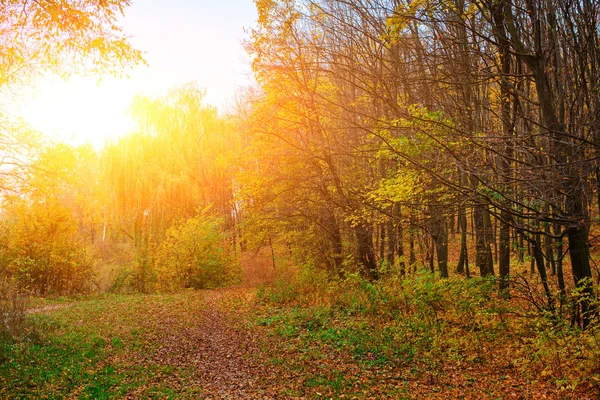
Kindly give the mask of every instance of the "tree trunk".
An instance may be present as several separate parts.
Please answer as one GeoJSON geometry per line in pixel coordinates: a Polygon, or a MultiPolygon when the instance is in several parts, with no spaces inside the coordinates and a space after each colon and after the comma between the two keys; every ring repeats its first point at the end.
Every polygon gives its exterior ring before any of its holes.
{"type": "Polygon", "coordinates": [[[507,292],[509,285],[510,263],[510,225],[504,220],[510,218],[506,210],[502,210],[501,213],[502,221],[500,221],[499,244],[499,289],[501,293],[507,292]]]}
{"type": "Polygon", "coordinates": [[[520,263],[524,263],[525,257],[524,259],[525,253],[525,248],[524,237],[522,232],[519,232],[518,237],[518,259],[520,263]]]}
{"type": "MultiPolygon", "coordinates": [[[[400,220],[397,225],[397,236],[396,240],[397,246],[396,248],[399,261],[399,266],[401,275],[404,275],[406,271],[406,263],[404,257],[403,231],[402,221],[400,220]]],[[[398,206],[398,215],[401,216],[401,210],[398,206]]],[[[413,254],[411,255],[414,256],[414,247],[413,245],[412,250],[413,254]]],[[[412,244],[412,238],[411,240],[411,246],[412,244]]]]}
{"type": "Polygon", "coordinates": [[[549,287],[547,277],[547,273],[544,262],[544,258],[539,239],[540,239],[539,235],[536,235],[536,239],[532,241],[532,247],[533,253],[544,290],[547,300],[548,304],[548,308],[554,315],[555,311],[554,304],[552,296],[549,287]]]}
{"type": "Polygon", "coordinates": [[[434,265],[435,261],[435,241],[432,237],[428,256],[428,258],[429,268],[431,273],[434,274],[435,273],[435,269],[434,265]]]}
{"type": "Polygon", "coordinates": [[[444,278],[448,278],[448,233],[446,223],[446,219],[442,217],[436,217],[434,229],[434,233],[432,236],[432,240],[435,244],[438,262],[438,268],[440,273],[440,277],[444,278]]]}
{"type": "MultiPolygon", "coordinates": [[[[566,287],[564,279],[563,266],[562,260],[563,258],[563,238],[556,239],[556,253],[555,260],[557,276],[557,281],[560,292],[560,302],[561,308],[565,305],[566,299],[566,287]]],[[[556,223],[554,225],[554,234],[558,236],[561,232],[561,228],[560,224],[556,223]]]]}
{"type": "Polygon", "coordinates": [[[593,283],[591,279],[591,269],[589,259],[589,250],[587,244],[587,240],[588,232],[585,226],[583,224],[569,228],[568,232],[569,246],[569,252],[571,260],[575,285],[579,288],[581,295],[579,302],[581,309],[581,317],[580,324],[585,329],[589,324],[593,309],[591,305],[591,299],[593,299],[593,283]]]}
{"type": "Polygon", "coordinates": [[[387,246],[386,261],[390,268],[394,268],[395,267],[397,243],[396,232],[394,225],[394,220],[387,221],[387,235],[388,233],[387,241],[388,245],[387,246]]]}
{"type": "Polygon", "coordinates": [[[528,252],[530,256],[530,274],[532,275],[535,273],[536,269],[536,260],[533,247],[531,243],[528,243],[528,252]]]}
{"type": "Polygon", "coordinates": [[[379,271],[378,271],[374,253],[373,240],[371,230],[363,225],[358,224],[354,229],[357,242],[357,246],[358,260],[361,266],[362,273],[365,278],[371,281],[379,279],[379,271]]]}
{"type": "Polygon", "coordinates": [[[550,265],[550,272],[553,276],[557,274],[554,253],[553,239],[551,236],[551,230],[550,223],[545,223],[544,230],[545,234],[544,239],[545,255],[549,265],[550,265]]]}
{"type": "Polygon", "coordinates": [[[379,238],[379,244],[378,242],[379,248],[379,265],[382,266],[385,260],[386,250],[386,225],[382,223],[383,224],[379,224],[380,229],[379,230],[380,235],[379,238]]]}
{"type": "Polygon", "coordinates": [[[412,270],[416,269],[416,257],[415,246],[414,231],[411,227],[411,229],[409,229],[409,267],[408,271],[410,272],[412,270]]]}
{"type": "Polygon", "coordinates": [[[458,220],[458,225],[461,235],[460,253],[456,272],[462,274],[464,273],[467,277],[469,276],[468,255],[467,230],[467,223],[466,212],[464,206],[460,205],[459,207],[458,220]]]}
{"type": "Polygon", "coordinates": [[[493,275],[492,257],[490,245],[487,241],[488,236],[486,230],[484,213],[487,205],[482,204],[478,204],[473,207],[474,217],[474,222],[476,241],[476,264],[480,271],[481,277],[493,275]]]}

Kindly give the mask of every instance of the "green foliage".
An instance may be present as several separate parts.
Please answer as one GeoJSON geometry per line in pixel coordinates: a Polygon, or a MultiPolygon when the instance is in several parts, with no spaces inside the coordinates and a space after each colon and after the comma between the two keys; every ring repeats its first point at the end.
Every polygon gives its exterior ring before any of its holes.
{"type": "Polygon", "coordinates": [[[413,276],[387,278],[375,283],[364,280],[357,274],[348,274],[344,280],[329,280],[324,290],[320,284],[307,288],[308,280],[276,285],[264,290],[263,299],[270,305],[258,317],[258,324],[268,327],[273,333],[291,339],[294,347],[306,352],[317,352],[325,346],[352,356],[354,360],[365,367],[373,364],[383,366],[411,365],[426,373],[433,373],[447,363],[486,363],[497,357],[506,357],[501,352],[511,349],[510,364],[530,379],[547,378],[563,390],[574,390],[580,387],[597,386],[600,382],[600,325],[595,317],[585,331],[552,314],[532,312],[521,303],[498,296],[496,292],[496,279],[482,278],[440,280],[424,270],[413,276]],[[293,293],[293,301],[289,301],[288,293],[293,293]],[[319,293],[320,298],[316,300],[315,293],[319,293]]]}
{"type": "Polygon", "coordinates": [[[378,204],[387,205],[402,202],[406,202],[413,199],[420,191],[418,178],[414,172],[409,170],[405,170],[397,173],[395,175],[380,179],[379,186],[370,192],[368,196],[370,200],[378,204]]]}
{"type": "MultiPolygon", "coordinates": [[[[316,303],[313,296],[302,293],[314,293],[314,288],[284,288],[298,294],[293,308],[273,308],[259,318],[259,324],[269,326],[276,334],[297,339],[301,348],[312,349],[329,346],[337,351],[352,355],[355,361],[365,366],[407,364],[418,358],[425,368],[435,370],[442,360],[468,360],[475,362],[485,356],[485,346],[481,343],[492,343],[504,334],[503,316],[504,310],[496,304],[494,281],[485,279],[462,280],[458,279],[439,280],[432,274],[422,272],[415,276],[402,279],[392,278],[375,283],[363,279],[357,274],[350,274],[345,280],[329,282],[325,292],[317,288],[324,296],[316,303]]],[[[265,299],[285,305],[287,301],[281,301],[281,287],[276,285],[265,299]]]]}
{"type": "Polygon", "coordinates": [[[300,295],[299,291],[299,287],[288,280],[284,278],[279,278],[271,286],[261,285],[258,290],[257,296],[260,300],[283,305],[292,303],[296,301],[300,295]]]}
{"type": "Polygon", "coordinates": [[[133,249],[135,252],[130,262],[119,265],[113,270],[113,273],[108,291],[114,293],[147,293],[153,290],[156,282],[156,272],[153,267],[150,250],[146,247],[144,248],[133,249]]]}
{"type": "Polygon", "coordinates": [[[168,296],[110,295],[98,300],[89,299],[72,304],[66,304],[63,309],[28,316],[41,334],[34,340],[0,341],[0,398],[58,398],[111,399],[127,397],[154,398],[201,398],[191,384],[183,390],[178,381],[186,378],[187,371],[183,365],[165,365],[147,354],[156,354],[156,349],[165,343],[160,335],[166,331],[175,338],[183,331],[182,326],[197,324],[203,303],[191,293],[186,293],[184,297],[175,298],[168,296]],[[165,325],[165,320],[174,320],[177,326],[165,325]]]}
{"type": "MultiPolygon", "coordinates": [[[[552,313],[547,311],[535,315],[531,329],[534,335],[523,343],[524,348],[516,362],[520,369],[526,374],[533,376],[542,376],[555,382],[561,389],[572,390],[582,386],[590,386],[597,387],[600,383],[600,322],[596,314],[592,316],[590,325],[584,330],[567,320],[558,317],[552,313]]],[[[600,302],[597,298],[589,299],[588,294],[579,289],[575,288],[569,300],[574,312],[578,302],[583,301],[591,305],[594,310],[598,309],[600,302]]]]}
{"type": "Polygon", "coordinates": [[[239,271],[237,265],[231,258],[229,244],[222,228],[223,224],[220,218],[210,216],[203,212],[170,228],[167,232],[165,240],[159,245],[156,251],[155,260],[158,288],[166,290],[173,290],[183,288],[189,288],[202,289],[219,287],[233,282],[239,277],[239,271]]]}

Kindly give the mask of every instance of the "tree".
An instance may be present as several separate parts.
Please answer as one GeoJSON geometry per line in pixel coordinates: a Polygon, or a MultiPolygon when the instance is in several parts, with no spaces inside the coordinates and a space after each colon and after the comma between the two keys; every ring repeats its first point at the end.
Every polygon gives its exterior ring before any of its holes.
{"type": "Polygon", "coordinates": [[[67,294],[83,292],[91,289],[92,265],[91,251],[100,221],[97,181],[93,175],[98,169],[98,157],[89,146],[74,148],[65,144],[46,148],[33,163],[27,175],[26,183],[16,195],[5,196],[1,221],[6,232],[0,244],[3,248],[2,264],[0,268],[0,277],[12,278],[23,287],[40,295],[55,294],[67,294]]]}
{"type": "Polygon", "coordinates": [[[14,84],[28,84],[35,75],[48,71],[64,75],[81,72],[122,74],[125,67],[142,62],[142,53],[132,47],[118,23],[118,19],[130,4],[130,0],[109,0],[103,1],[87,0],[74,2],[66,0],[48,1],[19,1],[11,0],[0,3],[0,77],[0,88],[14,84]]]}
{"type": "MultiPolygon", "coordinates": [[[[498,259],[500,290],[507,294],[511,274],[510,257],[511,230],[522,240],[529,241],[550,309],[554,310],[545,258],[555,270],[560,293],[566,293],[562,268],[562,239],[566,237],[576,291],[592,298],[589,240],[591,195],[598,186],[598,118],[600,99],[597,83],[600,48],[598,25],[598,4],[589,1],[513,2],[363,0],[350,2],[333,0],[258,1],[259,24],[249,45],[258,82],[274,110],[269,119],[279,121],[279,127],[268,132],[274,137],[272,147],[293,147],[295,162],[287,164],[288,198],[283,207],[298,203],[326,204],[340,222],[342,243],[346,242],[344,223],[352,222],[364,244],[361,261],[368,271],[373,269],[370,259],[378,257],[367,249],[378,231],[379,258],[385,258],[386,243],[384,221],[390,219],[401,222],[407,217],[396,210],[410,210],[410,222],[436,245],[422,244],[431,263],[436,249],[441,272],[444,276],[448,225],[458,215],[462,241],[460,267],[464,267],[467,254],[467,214],[472,211],[476,262],[482,276],[494,274],[494,258],[498,259]],[[393,205],[394,194],[377,203],[370,194],[407,171],[418,176],[423,190],[416,199],[393,205]],[[328,190],[317,191],[317,180],[311,179],[314,196],[297,193],[290,178],[293,170],[314,171],[323,166],[328,190]]],[[[585,326],[593,311],[588,300],[584,300],[575,319],[585,326]]]]}
{"type": "MultiPolygon", "coordinates": [[[[133,48],[118,23],[118,19],[130,4],[130,0],[92,0],[74,1],[64,0],[46,1],[11,0],[0,2],[0,93],[10,97],[10,91],[32,83],[36,77],[48,72],[64,76],[83,73],[120,75],[125,72],[125,68],[143,62],[142,52],[133,48]]],[[[6,110],[0,110],[2,121],[0,132],[0,190],[15,190],[23,176],[19,174],[20,169],[28,167],[31,160],[31,145],[37,143],[29,129],[20,121],[15,121],[6,110]]]]}
{"type": "Polygon", "coordinates": [[[102,177],[107,193],[107,201],[105,205],[105,217],[107,236],[130,251],[130,261],[134,264],[135,286],[142,290],[147,290],[146,285],[151,277],[152,254],[157,244],[162,242],[168,229],[179,220],[194,218],[197,209],[212,205],[215,214],[223,220],[223,227],[235,241],[237,223],[236,206],[233,196],[232,161],[239,140],[228,122],[219,116],[215,108],[204,103],[204,91],[198,88],[196,84],[191,83],[171,90],[166,96],[156,98],[138,97],[131,108],[138,123],[138,129],[105,148],[102,155],[102,177]]]}
{"type": "Polygon", "coordinates": [[[223,228],[222,220],[205,212],[200,212],[196,216],[175,224],[166,231],[165,240],[161,242],[156,251],[155,259],[158,285],[162,289],[172,289],[191,288],[200,289],[213,288],[233,282],[238,274],[231,256],[232,252],[223,228]]]}

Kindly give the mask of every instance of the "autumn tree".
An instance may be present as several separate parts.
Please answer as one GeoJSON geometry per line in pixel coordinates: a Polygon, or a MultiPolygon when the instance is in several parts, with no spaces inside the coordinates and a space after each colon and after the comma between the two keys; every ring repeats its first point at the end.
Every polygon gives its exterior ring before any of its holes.
{"type": "Polygon", "coordinates": [[[98,168],[98,157],[90,147],[75,148],[65,145],[55,145],[44,150],[28,171],[26,184],[22,185],[18,195],[5,195],[1,223],[6,232],[0,244],[3,255],[0,267],[0,276],[14,279],[22,287],[39,295],[80,293],[92,289],[93,263],[92,257],[95,238],[100,225],[99,204],[97,181],[94,177],[98,168]]]}
{"type": "MultiPolygon", "coordinates": [[[[469,2],[360,0],[356,2],[307,0],[295,2],[258,0],[259,26],[253,33],[249,48],[254,57],[254,69],[266,101],[269,119],[280,126],[267,132],[273,138],[272,147],[287,148],[297,161],[285,164],[288,185],[286,205],[306,203],[307,197],[294,193],[292,171],[323,170],[331,183],[319,193],[317,179],[305,178],[314,187],[310,205],[327,204],[337,218],[343,244],[346,225],[362,231],[363,249],[372,248],[375,237],[382,252],[357,257],[367,272],[375,270],[370,259],[383,258],[395,240],[383,220],[392,220],[400,227],[407,217],[397,209],[412,209],[410,226],[417,225],[436,244],[441,276],[445,276],[447,235],[457,215],[461,232],[460,269],[464,269],[467,253],[467,213],[472,211],[476,263],[482,276],[494,274],[494,259],[498,258],[500,291],[506,291],[510,280],[511,243],[516,239],[528,241],[547,299],[547,308],[553,309],[547,266],[556,273],[559,290],[564,293],[562,239],[566,236],[575,284],[591,297],[588,239],[591,201],[596,168],[597,65],[598,55],[597,5],[585,1],[573,7],[561,1],[547,3],[469,2]],[[420,176],[419,197],[396,195],[382,188],[402,174],[420,176]],[[378,204],[368,192],[388,196],[378,204]]],[[[581,309],[583,325],[590,311],[584,300],[581,309]]]]}
{"type": "Polygon", "coordinates": [[[142,53],[132,47],[118,23],[130,1],[126,0],[92,1],[88,0],[76,2],[61,0],[59,1],[5,1],[0,6],[0,41],[0,88],[15,84],[28,84],[33,76],[49,71],[63,75],[82,72],[123,74],[124,68],[142,61],[142,53]]]}
{"type": "MultiPolygon", "coordinates": [[[[85,73],[122,75],[129,66],[143,62],[141,51],[134,49],[118,23],[130,0],[87,1],[60,1],[5,1],[0,4],[0,92],[7,97],[13,96],[11,91],[31,84],[43,74],[51,73],[66,76],[85,73]]],[[[37,142],[30,129],[22,122],[10,117],[10,110],[1,110],[2,122],[0,132],[0,189],[14,191],[23,175],[18,174],[19,169],[28,166],[32,158],[30,147],[37,142]]]]}
{"type": "Polygon", "coordinates": [[[195,83],[172,89],[165,97],[156,98],[138,97],[131,108],[139,128],[106,147],[102,156],[103,181],[108,193],[105,211],[108,236],[117,243],[127,243],[131,247],[137,285],[140,290],[147,290],[152,273],[152,253],[173,224],[196,216],[197,209],[211,206],[214,213],[223,220],[223,227],[234,242],[237,223],[233,190],[231,159],[236,152],[237,138],[227,121],[219,117],[215,108],[204,104],[204,93],[195,83]]]}

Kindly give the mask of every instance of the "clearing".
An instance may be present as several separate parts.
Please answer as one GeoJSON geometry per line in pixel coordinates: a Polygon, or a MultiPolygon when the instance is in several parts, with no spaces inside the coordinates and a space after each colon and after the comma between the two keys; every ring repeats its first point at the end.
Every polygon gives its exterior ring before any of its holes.
{"type": "Polygon", "coordinates": [[[497,367],[506,361],[499,359],[490,364],[480,362],[446,363],[444,368],[427,366],[416,358],[410,362],[379,362],[366,343],[360,344],[368,350],[362,352],[352,351],[343,346],[331,346],[325,336],[309,336],[306,332],[330,332],[336,328],[341,337],[350,334],[337,327],[314,326],[288,316],[304,311],[295,308],[268,306],[256,301],[256,290],[239,287],[209,291],[191,291],[166,295],[108,295],[38,308],[33,314],[38,327],[26,344],[3,343],[0,349],[0,398],[183,398],[234,399],[311,398],[388,398],[399,399],[422,398],[505,398],[526,399],[575,397],[574,393],[560,390],[546,381],[526,379],[514,367],[497,367]],[[275,323],[285,319],[288,325],[275,323]]]}

